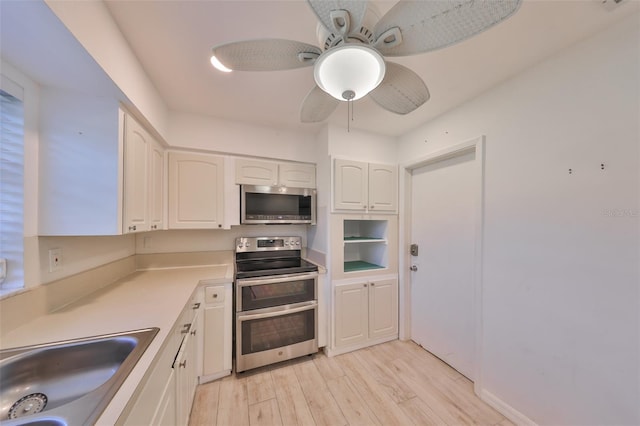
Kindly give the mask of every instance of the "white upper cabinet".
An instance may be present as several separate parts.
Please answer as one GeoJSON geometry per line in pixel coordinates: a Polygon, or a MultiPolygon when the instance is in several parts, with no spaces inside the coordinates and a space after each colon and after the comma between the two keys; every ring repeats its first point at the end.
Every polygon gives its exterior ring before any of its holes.
{"type": "Polygon", "coordinates": [[[278,185],[278,164],[261,161],[248,160],[244,159],[236,159],[236,184],[260,185],[273,186],[278,185]]]}
{"type": "Polygon", "coordinates": [[[219,156],[191,153],[169,152],[169,229],[201,229],[222,228],[224,208],[223,204],[224,194],[223,178],[224,174],[224,158],[219,156]]]}
{"type": "Polygon", "coordinates": [[[281,163],[243,159],[236,159],[236,184],[260,185],[271,186],[282,186],[300,188],[316,188],[316,170],[315,166],[311,164],[295,163],[281,163]]]}
{"type": "Polygon", "coordinates": [[[148,208],[149,208],[147,191],[149,179],[149,153],[151,142],[151,138],[145,130],[134,120],[129,116],[125,116],[124,158],[124,219],[123,232],[145,231],[149,230],[148,208]]]}
{"type": "Polygon", "coordinates": [[[278,167],[279,184],[287,187],[306,188],[316,188],[316,169],[315,165],[295,163],[281,163],[278,167]]]}
{"type": "Polygon", "coordinates": [[[393,165],[375,164],[370,163],[368,166],[368,208],[370,212],[383,211],[386,213],[397,211],[398,186],[397,166],[393,165]]]}
{"type": "Polygon", "coordinates": [[[162,177],[157,180],[154,176],[164,176],[164,161],[159,161],[155,170],[152,166],[152,149],[158,157],[164,157],[163,148],[140,125],[123,111],[116,100],[75,93],[66,90],[46,87],[41,90],[40,115],[38,230],[39,235],[118,235],[123,233],[145,231],[162,227],[163,207],[156,211],[156,221],[152,224],[153,205],[165,205],[162,196],[164,190],[162,177]]]}
{"type": "Polygon", "coordinates": [[[367,209],[368,197],[368,163],[346,160],[336,159],[334,173],[334,208],[337,210],[354,210],[363,211],[367,209]]]}
{"type": "Polygon", "coordinates": [[[123,233],[150,231],[163,228],[164,174],[164,151],[161,145],[134,119],[126,114],[125,118],[124,155],[124,181],[123,192],[124,196],[123,215],[123,233]]]}
{"type": "Polygon", "coordinates": [[[396,166],[370,163],[340,159],[335,159],[334,166],[334,210],[347,210],[374,213],[379,212],[384,213],[397,212],[398,179],[396,166]]]}
{"type": "Polygon", "coordinates": [[[148,201],[149,209],[149,224],[151,230],[162,229],[164,226],[164,215],[165,185],[165,172],[164,149],[157,141],[153,140],[150,147],[149,168],[148,201]]]}

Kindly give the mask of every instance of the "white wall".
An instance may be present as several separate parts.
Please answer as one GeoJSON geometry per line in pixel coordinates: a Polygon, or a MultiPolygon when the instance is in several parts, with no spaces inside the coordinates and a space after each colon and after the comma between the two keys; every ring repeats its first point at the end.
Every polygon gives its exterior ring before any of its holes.
{"type": "Polygon", "coordinates": [[[275,158],[285,160],[308,162],[315,162],[315,133],[294,132],[289,130],[237,122],[206,116],[176,112],[172,112],[169,121],[169,137],[168,141],[172,147],[198,149],[256,157],[275,158]]]}
{"type": "Polygon", "coordinates": [[[328,126],[323,126],[322,130],[316,135],[315,145],[316,179],[318,189],[317,198],[317,226],[309,228],[308,237],[308,248],[324,255],[325,259],[328,254],[329,242],[329,221],[331,186],[331,160],[329,155],[328,140],[329,131],[328,126]]]}
{"type": "Polygon", "coordinates": [[[45,0],[46,3],[68,29],[126,96],[140,113],[140,118],[147,121],[162,138],[167,139],[167,127],[168,109],[138,60],[102,1],[67,1],[45,0]]]}
{"type": "Polygon", "coordinates": [[[2,73],[24,88],[24,121],[25,125],[24,144],[24,233],[25,239],[24,250],[25,288],[30,288],[84,271],[130,255],[135,254],[135,238],[131,236],[103,237],[38,237],[38,198],[39,188],[38,181],[40,137],[40,118],[39,114],[41,89],[38,84],[8,62],[1,60],[2,73]],[[63,268],[50,274],[48,251],[52,248],[60,248],[63,252],[63,268]]]}
{"type": "Polygon", "coordinates": [[[352,159],[360,161],[375,163],[393,164],[397,163],[398,153],[398,149],[395,138],[364,131],[353,129],[349,131],[345,128],[332,125],[328,125],[328,153],[333,157],[352,159]]]}
{"type": "Polygon", "coordinates": [[[307,225],[242,225],[233,227],[229,230],[178,230],[158,231],[136,234],[136,252],[141,254],[156,253],[213,251],[230,251],[235,249],[235,238],[240,237],[263,236],[297,236],[302,237],[303,245],[306,245],[307,225]]]}
{"type": "Polygon", "coordinates": [[[640,424],[639,316],[640,256],[640,166],[639,161],[640,117],[640,16],[635,14],[605,32],[580,43],[468,103],[400,138],[399,161],[408,162],[444,147],[486,134],[486,168],[483,283],[482,386],[489,392],[520,413],[539,424],[640,424]]]}

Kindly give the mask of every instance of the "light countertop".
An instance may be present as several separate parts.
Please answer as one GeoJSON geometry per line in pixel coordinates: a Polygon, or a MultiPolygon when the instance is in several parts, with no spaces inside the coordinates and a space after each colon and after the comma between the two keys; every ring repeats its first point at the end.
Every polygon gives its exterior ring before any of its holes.
{"type": "Polygon", "coordinates": [[[200,285],[230,283],[233,279],[233,263],[219,265],[200,266],[140,271],[127,276],[113,284],[59,310],[37,317],[2,336],[0,348],[10,348],[122,332],[158,326],[160,330],[98,420],[97,424],[114,424],[130,399],[164,343],[168,335],[194,291],[200,285]]]}

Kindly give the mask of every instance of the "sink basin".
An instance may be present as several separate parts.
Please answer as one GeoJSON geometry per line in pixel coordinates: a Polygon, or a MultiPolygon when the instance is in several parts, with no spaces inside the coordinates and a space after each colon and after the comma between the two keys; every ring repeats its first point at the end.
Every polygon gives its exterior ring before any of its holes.
{"type": "Polygon", "coordinates": [[[97,419],[158,332],[158,327],[140,330],[6,350],[0,351],[0,419],[3,425],[62,426],[92,423],[97,419]]]}

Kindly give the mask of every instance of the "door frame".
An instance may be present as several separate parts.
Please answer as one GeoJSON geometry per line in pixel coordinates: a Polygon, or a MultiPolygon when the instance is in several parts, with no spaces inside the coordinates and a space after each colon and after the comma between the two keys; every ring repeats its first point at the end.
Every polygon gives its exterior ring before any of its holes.
{"type": "Polygon", "coordinates": [[[484,220],[485,182],[485,135],[478,137],[434,152],[401,165],[400,176],[400,204],[403,208],[404,214],[399,214],[399,277],[400,281],[399,308],[400,315],[399,322],[399,336],[401,340],[411,339],[411,276],[409,268],[411,264],[411,257],[409,251],[412,233],[411,225],[412,199],[412,170],[470,153],[475,152],[474,173],[477,183],[475,198],[475,230],[474,269],[473,286],[474,290],[473,303],[473,316],[475,324],[473,380],[474,384],[474,392],[479,395],[482,387],[482,295],[484,220]]]}

